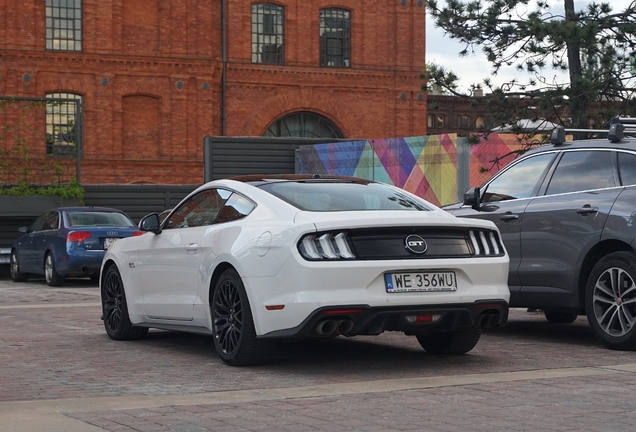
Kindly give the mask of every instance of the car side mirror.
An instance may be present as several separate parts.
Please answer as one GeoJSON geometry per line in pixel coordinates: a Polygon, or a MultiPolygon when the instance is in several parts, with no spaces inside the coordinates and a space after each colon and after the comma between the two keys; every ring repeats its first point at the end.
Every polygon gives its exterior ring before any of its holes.
{"type": "Polygon", "coordinates": [[[479,187],[472,187],[464,194],[463,203],[465,205],[470,205],[473,209],[477,210],[480,208],[481,200],[481,195],[479,187]]]}
{"type": "Polygon", "coordinates": [[[18,230],[20,233],[24,233],[25,234],[30,232],[30,231],[29,227],[19,227],[18,230]]]}
{"type": "Polygon", "coordinates": [[[143,231],[150,232],[157,234],[161,232],[160,226],[159,217],[157,213],[154,213],[144,216],[139,223],[139,229],[143,231]]]}

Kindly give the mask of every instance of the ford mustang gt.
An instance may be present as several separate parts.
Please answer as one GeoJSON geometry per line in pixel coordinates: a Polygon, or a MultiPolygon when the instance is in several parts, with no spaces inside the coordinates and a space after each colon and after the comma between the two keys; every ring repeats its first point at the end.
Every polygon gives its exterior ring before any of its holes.
{"type": "Polygon", "coordinates": [[[102,263],[100,284],[103,318],[107,334],[116,341],[143,338],[150,328],[211,334],[217,352],[225,363],[233,365],[257,364],[272,354],[276,341],[316,337],[377,335],[385,331],[397,331],[416,337],[421,346],[431,354],[464,354],[478,343],[482,329],[500,326],[507,322],[509,294],[507,283],[509,259],[496,226],[490,221],[458,218],[401,189],[385,184],[352,177],[309,175],[253,176],[212,181],[191,192],[161,223],[157,213],[143,217],[138,227],[147,234],[120,240],[109,248],[102,263]]]}

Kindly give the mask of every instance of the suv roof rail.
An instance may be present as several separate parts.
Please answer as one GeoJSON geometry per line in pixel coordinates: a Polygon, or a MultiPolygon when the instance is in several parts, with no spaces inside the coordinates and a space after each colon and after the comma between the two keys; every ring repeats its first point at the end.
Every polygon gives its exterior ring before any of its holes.
{"type": "Polygon", "coordinates": [[[607,134],[609,140],[613,143],[620,142],[626,133],[631,134],[636,134],[636,118],[628,117],[622,117],[616,116],[611,119],[609,129],[575,129],[565,128],[562,126],[558,126],[551,132],[551,143],[556,146],[565,143],[565,133],[600,133],[607,134]]]}

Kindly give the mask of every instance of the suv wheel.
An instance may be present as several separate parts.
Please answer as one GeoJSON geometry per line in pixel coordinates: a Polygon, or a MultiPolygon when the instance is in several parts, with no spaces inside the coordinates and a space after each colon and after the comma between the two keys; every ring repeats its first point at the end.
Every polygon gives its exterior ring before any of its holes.
{"type": "Polygon", "coordinates": [[[586,312],[589,323],[596,338],[608,348],[619,350],[632,350],[636,348],[636,255],[632,252],[615,252],[607,255],[597,262],[592,271],[588,280],[586,290],[586,312]]]}

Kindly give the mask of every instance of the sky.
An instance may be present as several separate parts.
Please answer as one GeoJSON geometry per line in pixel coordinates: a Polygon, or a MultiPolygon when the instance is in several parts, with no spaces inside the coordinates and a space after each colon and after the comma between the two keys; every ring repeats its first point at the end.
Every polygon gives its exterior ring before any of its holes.
{"type": "MultiPolygon", "coordinates": [[[[427,12],[426,23],[426,62],[433,62],[458,75],[459,79],[459,90],[467,92],[471,83],[482,83],[484,78],[490,77],[496,83],[503,83],[515,78],[519,81],[526,82],[529,77],[528,73],[517,71],[514,66],[501,68],[497,76],[492,76],[492,70],[479,46],[475,48],[475,52],[463,57],[459,57],[459,53],[465,46],[445,35],[442,29],[437,28],[427,12]]],[[[616,12],[624,10],[633,0],[604,0],[612,5],[612,10],[616,12]]],[[[553,14],[563,15],[563,0],[548,0],[553,14]]],[[[575,7],[577,11],[585,8],[592,1],[582,0],[575,0],[575,7]]],[[[545,68],[544,75],[551,77],[555,75],[555,71],[545,68]]],[[[445,0],[437,0],[440,6],[446,4],[445,0]]]]}

